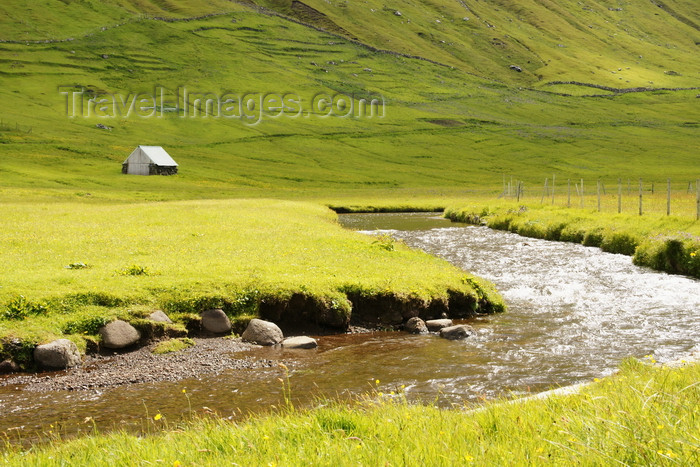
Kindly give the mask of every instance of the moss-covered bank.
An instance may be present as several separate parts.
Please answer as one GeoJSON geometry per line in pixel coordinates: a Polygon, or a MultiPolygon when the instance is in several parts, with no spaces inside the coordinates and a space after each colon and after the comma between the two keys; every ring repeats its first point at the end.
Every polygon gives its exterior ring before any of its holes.
{"type": "Polygon", "coordinates": [[[464,207],[451,207],[446,210],[444,216],[454,221],[487,226],[494,229],[509,231],[528,237],[570,242],[599,247],[605,251],[632,256],[635,264],[671,273],[700,277],[700,222],[688,218],[653,216],[637,216],[621,214],[609,214],[585,210],[529,204],[516,206],[512,203],[494,203],[482,202],[464,207]]]}

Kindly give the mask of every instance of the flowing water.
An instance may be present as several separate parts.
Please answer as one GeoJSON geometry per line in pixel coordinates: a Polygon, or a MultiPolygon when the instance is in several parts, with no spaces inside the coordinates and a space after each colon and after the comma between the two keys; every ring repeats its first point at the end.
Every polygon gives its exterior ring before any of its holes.
{"type": "MultiPolygon", "coordinates": [[[[478,336],[459,342],[395,332],[346,335],[320,336],[318,350],[257,349],[240,355],[289,362],[292,399],[298,405],[314,405],[318,395],[348,397],[374,389],[387,392],[404,386],[408,398],[447,406],[507,392],[526,393],[587,381],[612,373],[624,357],[654,355],[657,360],[675,359],[700,349],[700,281],[680,276],[672,276],[631,265],[631,258],[573,244],[530,239],[481,227],[457,225],[431,214],[355,214],[341,216],[342,225],[369,233],[378,229],[494,282],[507,301],[508,313],[469,320],[478,336]]],[[[143,384],[101,391],[77,392],[28,393],[21,386],[0,388],[0,430],[31,441],[34,432],[51,430],[50,425],[60,422],[68,433],[81,426],[116,427],[139,430],[154,422],[146,415],[159,412],[172,421],[193,410],[208,408],[227,418],[266,410],[283,402],[282,382],[285,373],[278,367],[260,370],[240,370],[172,383],[143,384]]]]}

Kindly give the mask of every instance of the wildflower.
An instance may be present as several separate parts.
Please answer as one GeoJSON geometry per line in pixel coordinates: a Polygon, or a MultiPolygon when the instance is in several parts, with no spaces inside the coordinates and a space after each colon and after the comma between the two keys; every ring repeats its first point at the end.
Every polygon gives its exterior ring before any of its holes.
{"type": "Polygon", "coordinates": [[[186,389],[183,388],[182,391],[183,395],[184,394],[186,393],[186,389]]]}
{"type": "Polygon", "coordinates": [[[691,257],[695,257],[696,256],[696,252],[691,252],[690,255],[691,257]]]}
{"type": "Polygon", "coordinates": [[[154,416],[154,420],[157,421],[161,419],[162,417],[163,416],[159,413],[154,416]]]}
{"type": "Polygon", "coordinates": [[[600,383],[600,379],[598,378],[594,378],[594,382],[598,383],[599,381],[600,383]]]}
{"type": "Polygon", "coordinates": [[[376,379],[375,382],[376,385],[379,385],[380,384],[380,380],[378,379],[376,379]]]}
{"type": "Polygon", "coordinates": [[[660,424],[655,427],[659,430],[660,430],[664,428],[664,425],[660,424]]]}
{"type": "Polygon", "coordinates": [[[182,467],[182,466],[181,462],[176,460],[173,464],[173,467],[182,467]]]}

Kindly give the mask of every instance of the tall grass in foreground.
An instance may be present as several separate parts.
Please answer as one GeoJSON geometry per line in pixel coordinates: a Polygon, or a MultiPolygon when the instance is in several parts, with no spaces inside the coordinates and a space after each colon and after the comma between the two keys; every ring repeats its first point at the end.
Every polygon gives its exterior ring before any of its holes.
{"type": "Polygon", "coordinates": [[[624,362],[618,374],[595,382],[578,394],[526,400],[511,404],[492,402],[479,410],[447,410],[407,403],[401,394],[373,393],[354,405],[321,402],[316,409],[299,412],[288,406],[277,414],[252,418],[242,423],[213,419],[200,419],[165,428],[164,432],[146,438],[122,433],[89,436],[66,442],[59,441],[24,452],[10,447],[0,458],[7,465],[377,465],[587,465],[696,465],[700,460],[700,416],[698,404],[700,397],[700,364],[674,368],[653,366],[631,359],[624,362]]]}

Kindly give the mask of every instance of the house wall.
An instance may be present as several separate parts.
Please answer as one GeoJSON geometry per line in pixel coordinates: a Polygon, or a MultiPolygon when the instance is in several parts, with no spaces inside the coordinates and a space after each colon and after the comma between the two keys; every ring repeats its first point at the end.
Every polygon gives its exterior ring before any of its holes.
{"type": "Polygon", "coordinates": [[[127,161],[128,166],[127,171],[128,174],[141,175],[150,175],[150,160],[139,147],[130,155],[127,161]]]}

